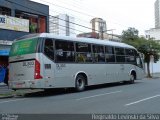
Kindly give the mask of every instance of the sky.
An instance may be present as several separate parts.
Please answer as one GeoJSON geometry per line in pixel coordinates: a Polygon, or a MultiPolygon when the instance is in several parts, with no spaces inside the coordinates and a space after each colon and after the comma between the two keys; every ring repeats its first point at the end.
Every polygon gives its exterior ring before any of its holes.
{"type": "MultiPolygon", "coordinates": [[[[87,27],[91,27],[90,20],[95,17],[99,17],[105,20],[106,20],[107,27],[108,31],[110,29],[114,29],[113,33],[116,34],[121,34],[123,30],[127,30],[128,27],[134,27],[139,30],[139,34],[141,35],[145,35],[145,30],[147,30],[151,28],[154,28],[154,4],[155,0],[51,0],[31,0],[33,1],[49,5],[50,9],[50,15],[67,14],[71,16],[75,17],[75,23],[86,26],[87,27]]],[[[92,31],[78,26],[74,26],[78,33],[78,30],[88,32],[92,31]]]]}

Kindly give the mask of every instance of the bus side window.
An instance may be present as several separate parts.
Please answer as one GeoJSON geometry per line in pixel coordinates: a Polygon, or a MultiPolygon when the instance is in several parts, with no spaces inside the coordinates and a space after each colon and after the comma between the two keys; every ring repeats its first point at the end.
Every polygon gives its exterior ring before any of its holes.
{"type": "Polygon", "coordinates": [[[93,60],[92,54],[91,51],[91,44],[83,43],[76,43],[76,46],[77,60],[75,61],[79,62],[83,62],[81,63],[86,62],[92,62],[93,60]]]}
{"type": "Polygon", "coordinates": [[[57,62],[74,62],[75,60],[74,44],[73,42],[70,42],[57,40],[55,41],[56,51],[56,58],[57,62]]]}
{"type": "Polygon", "coordinates": [[[110,46],[106,46],[105,48],[106,58],[106,62],[109,63],[114,63],[115,61],[115,56],[114,47],[110,46]]]}
{"type": "Polygon", "coordinates": [[[105,62],[105,55],[104,50],[104,46],[97,45],[93,45],[94,61],[95,62],[105,62]]]}
{"type": "Polygon", "coordinates": [[[54,60],[54,51],[53,40],[51,39],[47,39],[45,40],[44,49],[44,54],[52,60],[54,60]]]}
{"type": "Polygon", "coordinates": [[[125,63],[125,53],[124,48],[116,47],[115,50],[116,58],[116,62],[119,63],[125,63]]]}

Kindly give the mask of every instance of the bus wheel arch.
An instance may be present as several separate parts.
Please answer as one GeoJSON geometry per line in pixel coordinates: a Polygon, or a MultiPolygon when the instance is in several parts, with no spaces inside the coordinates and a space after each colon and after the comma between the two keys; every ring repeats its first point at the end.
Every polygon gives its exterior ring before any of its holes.
{"type": "Polygon", "coordinates": [[[88,84],[88,82],[87,75],[83,72],[79,72],[81,73],[76,74],[75,81],[75,85],[76,91],[80,92],[85,90],[85,88],[88,84]]]}
{"type": "Polygon", "coordinates": [[[133,69],[130,73],[130,81],[129,81],[132,85],[134,83],[137,77],[136,71],[134,70],[133,69]]]}

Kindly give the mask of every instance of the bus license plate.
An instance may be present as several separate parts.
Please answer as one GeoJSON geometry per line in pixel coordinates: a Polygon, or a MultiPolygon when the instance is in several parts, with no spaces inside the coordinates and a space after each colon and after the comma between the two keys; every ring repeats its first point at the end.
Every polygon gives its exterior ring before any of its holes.
{"type": "Polygon", "coordinates": [[[18,88],[22,88],[23,87],[23,83],[16,83],[16,87],[18,88]]]}

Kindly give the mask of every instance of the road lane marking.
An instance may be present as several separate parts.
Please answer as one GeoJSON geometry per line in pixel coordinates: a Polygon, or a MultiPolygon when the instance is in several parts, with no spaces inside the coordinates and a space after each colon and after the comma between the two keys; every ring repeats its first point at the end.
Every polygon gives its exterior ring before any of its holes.
{"type": "Polygon", "coordinates": [[[83,97],[75,100],[81,100],[90,98],[102,96],[112,94],[119,93],[123,91],[115,91],[113,92],[107,93],[95,95],[86,97],[83,97]]]}
{"type": "Polygon", "coordinates": [[[135,104],[145,101],[151,99],[158,97],[160,97],[160,95],[156,95],[151,97],[150,97],[139,100],[131,103],[125,104],[125,106],[129,106],[135,104]]]}
{"type": "Polygon", "coordinates": [[[5,103],[18,101],[23,100],[25,100],[25,98],[23,99],[18,99],[5,101],[0,102],[0,104],[5,103]]]}

